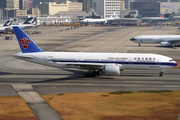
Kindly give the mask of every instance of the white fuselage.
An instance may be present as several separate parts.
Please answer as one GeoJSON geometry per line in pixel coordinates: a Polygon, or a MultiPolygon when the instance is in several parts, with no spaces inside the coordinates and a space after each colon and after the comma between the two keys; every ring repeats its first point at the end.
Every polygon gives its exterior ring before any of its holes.
{"type": "Polygon", "coordinates": [[[28,24],[26,25],[18,25],[4,26],[0,27],[0,31],[1,33],[5,31],[7,29],[9,31],[13,31],[13,26],[17,26],[21,28],[21,29],[25,29],[30,28],[35,26],[32,24],[28,24]]]}
{"type": "Polygon", "coordinates": [[[164,14],[162,15],[160,16],[162,17],[144,17],[140,19],[143,21],[150,21],[148,22],[157,21],[166,21],[170,19],[168,18],[164,18],[164,14]]]}
{"type": "Polygon", "coordinates": [[[83,22],[98,23],[99,22],[107,22],[107,19],[96,19],[86,18],[88,19],[84,19],[83,22]]]}
{"type": "Polygon", "coordinates": [[[130,39],[131,41],[137,43],[141,43],[142,45],[142,43],[146,44],[151,43],[159,43],[164,42],[175,43],[179,43],[180,41],[180,35],[143,35],[139,36],[136,36],[130,39]]]}
{"type": "Polygon", "coordinates": [[[175,20],[179,20],[180,18],[180,16],[173,16],[173,18],[171,19],[175,20]]]}
{"type": "Polygon", "coordinates": [[[2,26],[1,25],[0,30],[1,33],[5,31],[5,30],[10,28],[10,26],[2,26]]]}
{"type": "Polygon", "coordinates": [[[10,30],[14,30],[13,29],[14,26],[18,26],[19,28],[24,29],[30,28],[34,26],[33,24],[24,24],[20,25],[11,25],[10,30]]]}
{"type": "Polygon", "coordinates": [[[177,65],[177,63],[170,58],[162,55],[152,54],[146,54],[116,53],[101,53],[73,52],[38,52],[34,53],[23,53],[15,54],[14,57],[20,59],[48,66],[60,68],[82,68],[86,69],[91,67],[89,66],[93,66],[93,68],[102,69],[107,65],[116,65],[120,66],[120,69],[165,69],[173,67],[177,65]]]}

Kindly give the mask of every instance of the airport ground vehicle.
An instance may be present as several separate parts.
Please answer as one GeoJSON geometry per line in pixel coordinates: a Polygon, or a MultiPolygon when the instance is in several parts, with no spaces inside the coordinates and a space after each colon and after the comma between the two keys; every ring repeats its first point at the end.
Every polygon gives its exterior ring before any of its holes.
{"type": "Polygon", "coordinates": [[[5,35],[5,40],[12,40],[13,38],[13,36],[11,35],[7,35],[6,37],[5,35]]]}

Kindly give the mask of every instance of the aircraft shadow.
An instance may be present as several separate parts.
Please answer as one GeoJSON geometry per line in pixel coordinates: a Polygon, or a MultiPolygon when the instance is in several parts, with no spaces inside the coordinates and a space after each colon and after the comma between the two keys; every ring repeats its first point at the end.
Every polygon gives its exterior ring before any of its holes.
{"type": "Polygon", "coordinates": [[[54,74],[48,73],[50,74],[43,73],[45,74],[41,73],[16,73],[4,72],[0,72],[0,75],[72,75],[70,74],[54,74]]]}
{"type": "Polygon", "coordinates": [[[157,45],[159,46],[145,46],[141,45],[143,46],[125,46],[128,47],[140,47],[138,48],[143,47],[153,47],[164,48],[173,49],[177,49],[179,47],[174,47],[162,46],[157,45]]]}
{"type": "Polygon", "coordinates": [[[155,47],[163,48],[176,49],[179,47],[171,47],[161,46],[157,46],[155,47]]]}
{"type": "MultiPolygon", "coordinates": [[[[54,82],[54,83],[62,81],[75,80],[90,80],[94,79],[105,80],[106,78],[106,80],[110,79],[108,80],[118,79],[116,78],[121,79],[121,77],[142,77],[140,78],[147,77],[158,77],[158,74],[148,73],[136,74],[136,72],[134,73],[123,73],[119,76],[107,76],[103,74],[99,75],[101,76],[91,77],[84,77],[85,71],[78,71],[74,70],[64,69],[64,70],[72,73],[74,74],[54,74],[48,73],[50,74],[42,73],[16,73],[4,72],[0,72],[0,76],[3,75],[47,75],[45,76],[50,75],[57,75],[61,76],[62,75],[66,75],[66,77],[53,78],[47,79],[49,78],[45,79],[47,78],[44,79],[44,78],[37,81],[27,81],[24,83],[30,83],[28,84],[37,83],[49,83],[54,82]]],[[[21,77],[20,79],[22,79],[21,77]]],[[[34,79],[36,79],[35,77],[34,79]]],[[[38,77],[37,79],[39,79],[38,77]]],[[[14,80],[13,82],[15,82],[14,80]]]]}

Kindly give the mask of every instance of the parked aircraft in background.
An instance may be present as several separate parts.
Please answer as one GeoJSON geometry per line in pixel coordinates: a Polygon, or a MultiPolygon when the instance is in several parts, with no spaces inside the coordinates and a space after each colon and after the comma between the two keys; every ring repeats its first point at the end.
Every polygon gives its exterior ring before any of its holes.
{"type": "Polygon", "coordinates": [[[180,16],[173,16],[173,18],[171,19],[176,20],[180,20],[180,16]]]}
{"type": "Polygon", "coordinates": [[[115,19],[116,15],[116,13],[114,13],[107,19],[97,19],[87,18],[83,20],[82,21],[82,22],[95,23],[107,23],[107,20],[115,19]]]}
{"type": "Polygon", "coordinates": [[[168,20],[170,18],[164,18],[164,13],[159,17],[142,17],[141,20],[147,20],[145,21],[152,20],[162,20],[163,19],[168,20]]]}
{"type": "Polygon", "coordinates": [[[11,20],[10,20],[6,21],[6,23],[4,25],[0,26],[0,33],[4,33],[6,29],[9,29],[13,21],[11,20]]]}
{"type": "Polygon", "coordinates": [[[13,31],[13,27],[17,26],[22,29],[31,28],[35,26],[35,24],[36,18],[34,17],[30,17],[32,18],[28,18],[23,24],[15,25],[11,25],[10,30],[11,31],[13,31]]]}
{"type": "Polygon", "coordinates": [[[102,53],[80,52],[44,52],[26,35],[19,27],[15,26],[13,28],[17,38],[17,40],[20,46],[22,53],[14,54],[14,57],[18,59],[26,60],[26,61],[44,65],[59,68],[71,68],[84,69],[88,69],[89,71],[84,75],[86,76],[91,77],[101,74],[99,73],[104,73],[107,75],[115,75],[119,76],[120,75],[120,71],[124,69],[141,69],[148,70],[152,69],[161,70],[159,76],[163,76],[163,71],[166,69],[176,66],[177,64],[172,58],[161,55],[156,54],[152,54],[126,53],[102,53]]]}
{"type": "Polygon", "coordinates": [[[130,41],[134,42],[139,44],[140,47],[140,44],[154,44],[158,44],[158,43],[162,45],[160,46],[179,46],[180,42],[180,35],[139,35],[141,36],[136,36],[130,39],[130,41]]]}
{"type": "Polygon", "coordinates": [[[156,21],[160,22],[161,21],[167,21],[171,19],[173,19],[174,13],[175,12],[171,13],[167,18],[164,17],[164,13],[159,17],[142,17],[141,20],[144,21],[152,22],[156,21]]]}

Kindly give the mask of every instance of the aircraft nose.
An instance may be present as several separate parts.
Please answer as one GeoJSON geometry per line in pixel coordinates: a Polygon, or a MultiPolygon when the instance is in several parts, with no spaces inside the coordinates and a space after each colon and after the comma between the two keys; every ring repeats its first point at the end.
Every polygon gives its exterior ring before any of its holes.
{"type": "Polygon", "coordinates": [[[174,67],[178,65],[178,63],[174,61],[174,67]]]}
{"type": "Polygon", "coordinates": [[[135,41],[136,39],[134,37],[129,40],[131,41],[135,41]]]}
{"type": "Polygon", "coordinates": [[[175,61],[172,61],[172,66],[175,67],[179,64],[175,61]]]}

